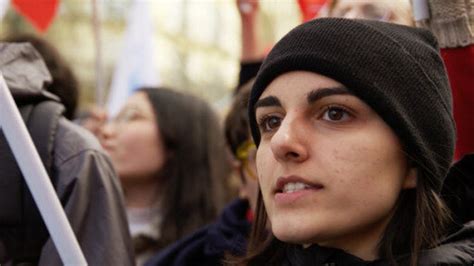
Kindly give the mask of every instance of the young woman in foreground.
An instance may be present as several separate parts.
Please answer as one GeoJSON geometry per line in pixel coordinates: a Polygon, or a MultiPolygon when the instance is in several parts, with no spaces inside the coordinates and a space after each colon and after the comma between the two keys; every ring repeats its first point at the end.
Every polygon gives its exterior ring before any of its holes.
{"type": "Polygon", "coordinates": [[[256,161],[260,189],[255,224],[246,256],[239,263],[253,265],[405,265],[448,263],[461,264],[472,263],[474,254],[473,232],[474,222],[469,223],[453,237],[447,237],[449,229],[453,228],[450,212],[443,201],[440,192],[452,161],[455,139],[455,127],[452,117],[450,88],[434,37],[428,31],[381,22],[329,18],[315,20],[297,27],[276,44],[262,65],[251,93],[249,112],[253,138],[258,147],[256,161]],[[268,221],[271,225],[271,232],[265,228],[268,221]]]}

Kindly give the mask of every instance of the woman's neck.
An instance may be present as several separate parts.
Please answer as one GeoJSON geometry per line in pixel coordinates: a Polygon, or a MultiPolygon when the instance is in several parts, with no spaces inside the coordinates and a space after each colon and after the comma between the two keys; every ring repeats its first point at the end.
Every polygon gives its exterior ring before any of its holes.
{"type": "Polygon", "coordinates": [[[158,199],[158,185],[156,181],[152,183],[132,183],[122,184],[124,192],[125,200],[125,204],[127,208],[147,208],[155,206],[158,199]]]}

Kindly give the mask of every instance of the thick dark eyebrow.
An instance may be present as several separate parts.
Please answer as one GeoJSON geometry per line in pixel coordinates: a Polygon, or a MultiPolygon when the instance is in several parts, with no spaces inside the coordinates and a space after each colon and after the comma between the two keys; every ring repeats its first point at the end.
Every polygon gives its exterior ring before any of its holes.
{"type": "Polygon", "coordinates": [[[331,96],[334,95],[352,95],[354,94],[344,87],[337,87],[333,88],[323,88],[309,92],[307,96],[307,100],[308,104],[312,104],[317,101],[325,97],[331,96]]]}
{"type": "Polygon", "coordinates": [[[281,107],[282,105],[280,101],[277,97],[273,96],[268,96],[257,101],[255,105],[254,110],[255,110],[260,107],[268,107],[272,106],[281,107]]]}

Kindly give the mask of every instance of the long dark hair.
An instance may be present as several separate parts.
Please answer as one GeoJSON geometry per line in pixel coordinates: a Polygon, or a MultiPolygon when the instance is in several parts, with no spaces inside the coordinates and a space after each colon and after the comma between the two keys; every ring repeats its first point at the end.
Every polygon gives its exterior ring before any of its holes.
{"type": "Polygon", "coordinates": [[[162,213],[162,220],[159,225],[160,239],[147,247],[156,250],[162,248],[203,226],[213,221],[229,199],[227,191],[227,177],[231,171],[230,163],[227,159],[227,150],[218,117],[208,104],[203,100],[191,95],[165,88],[143,88],[139,91],[145,92],[153,108],[166,153],[166,161],[163,168],[159,173],[160,183],[160,209],[162,213]]]}
{"type": "MultiPolygon", "coordinates": [[[[404,264],[417,265],[418,258],[421,250],[434,247],[438,244],[446,229],[451,219],[449,211],[442,199],[430,183],[431,179],[426,176],[426,171],[419,171],[417,179],[417,188],[402,191],[396,204],[395,212],[384,233],[378,245],[379,249],[379,257],[385,259],[392,265],[404,264]]],[[[230,260],[230,264],[239,265],[280,265],[286,248],[289,245],[280,241],[270,232],[265,228],[268,222],[268,218],[262,198],[261,191],[258,196],[256,215],[249,241],[246,256],[242,258],[230,260]]]]}

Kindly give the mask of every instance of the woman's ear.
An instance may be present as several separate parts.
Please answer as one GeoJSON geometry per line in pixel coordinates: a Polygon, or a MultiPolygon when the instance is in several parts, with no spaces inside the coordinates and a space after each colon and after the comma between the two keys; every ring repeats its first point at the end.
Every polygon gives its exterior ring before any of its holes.
{"type": "Polygon", "coordinates": [[[416,188],[417,184],[417,178],[418,174],[417,173],[417,168],[414,164],[410,163],[408,166],[407,171],[403,184],[403,189],[411,189],[416,188]]]}

